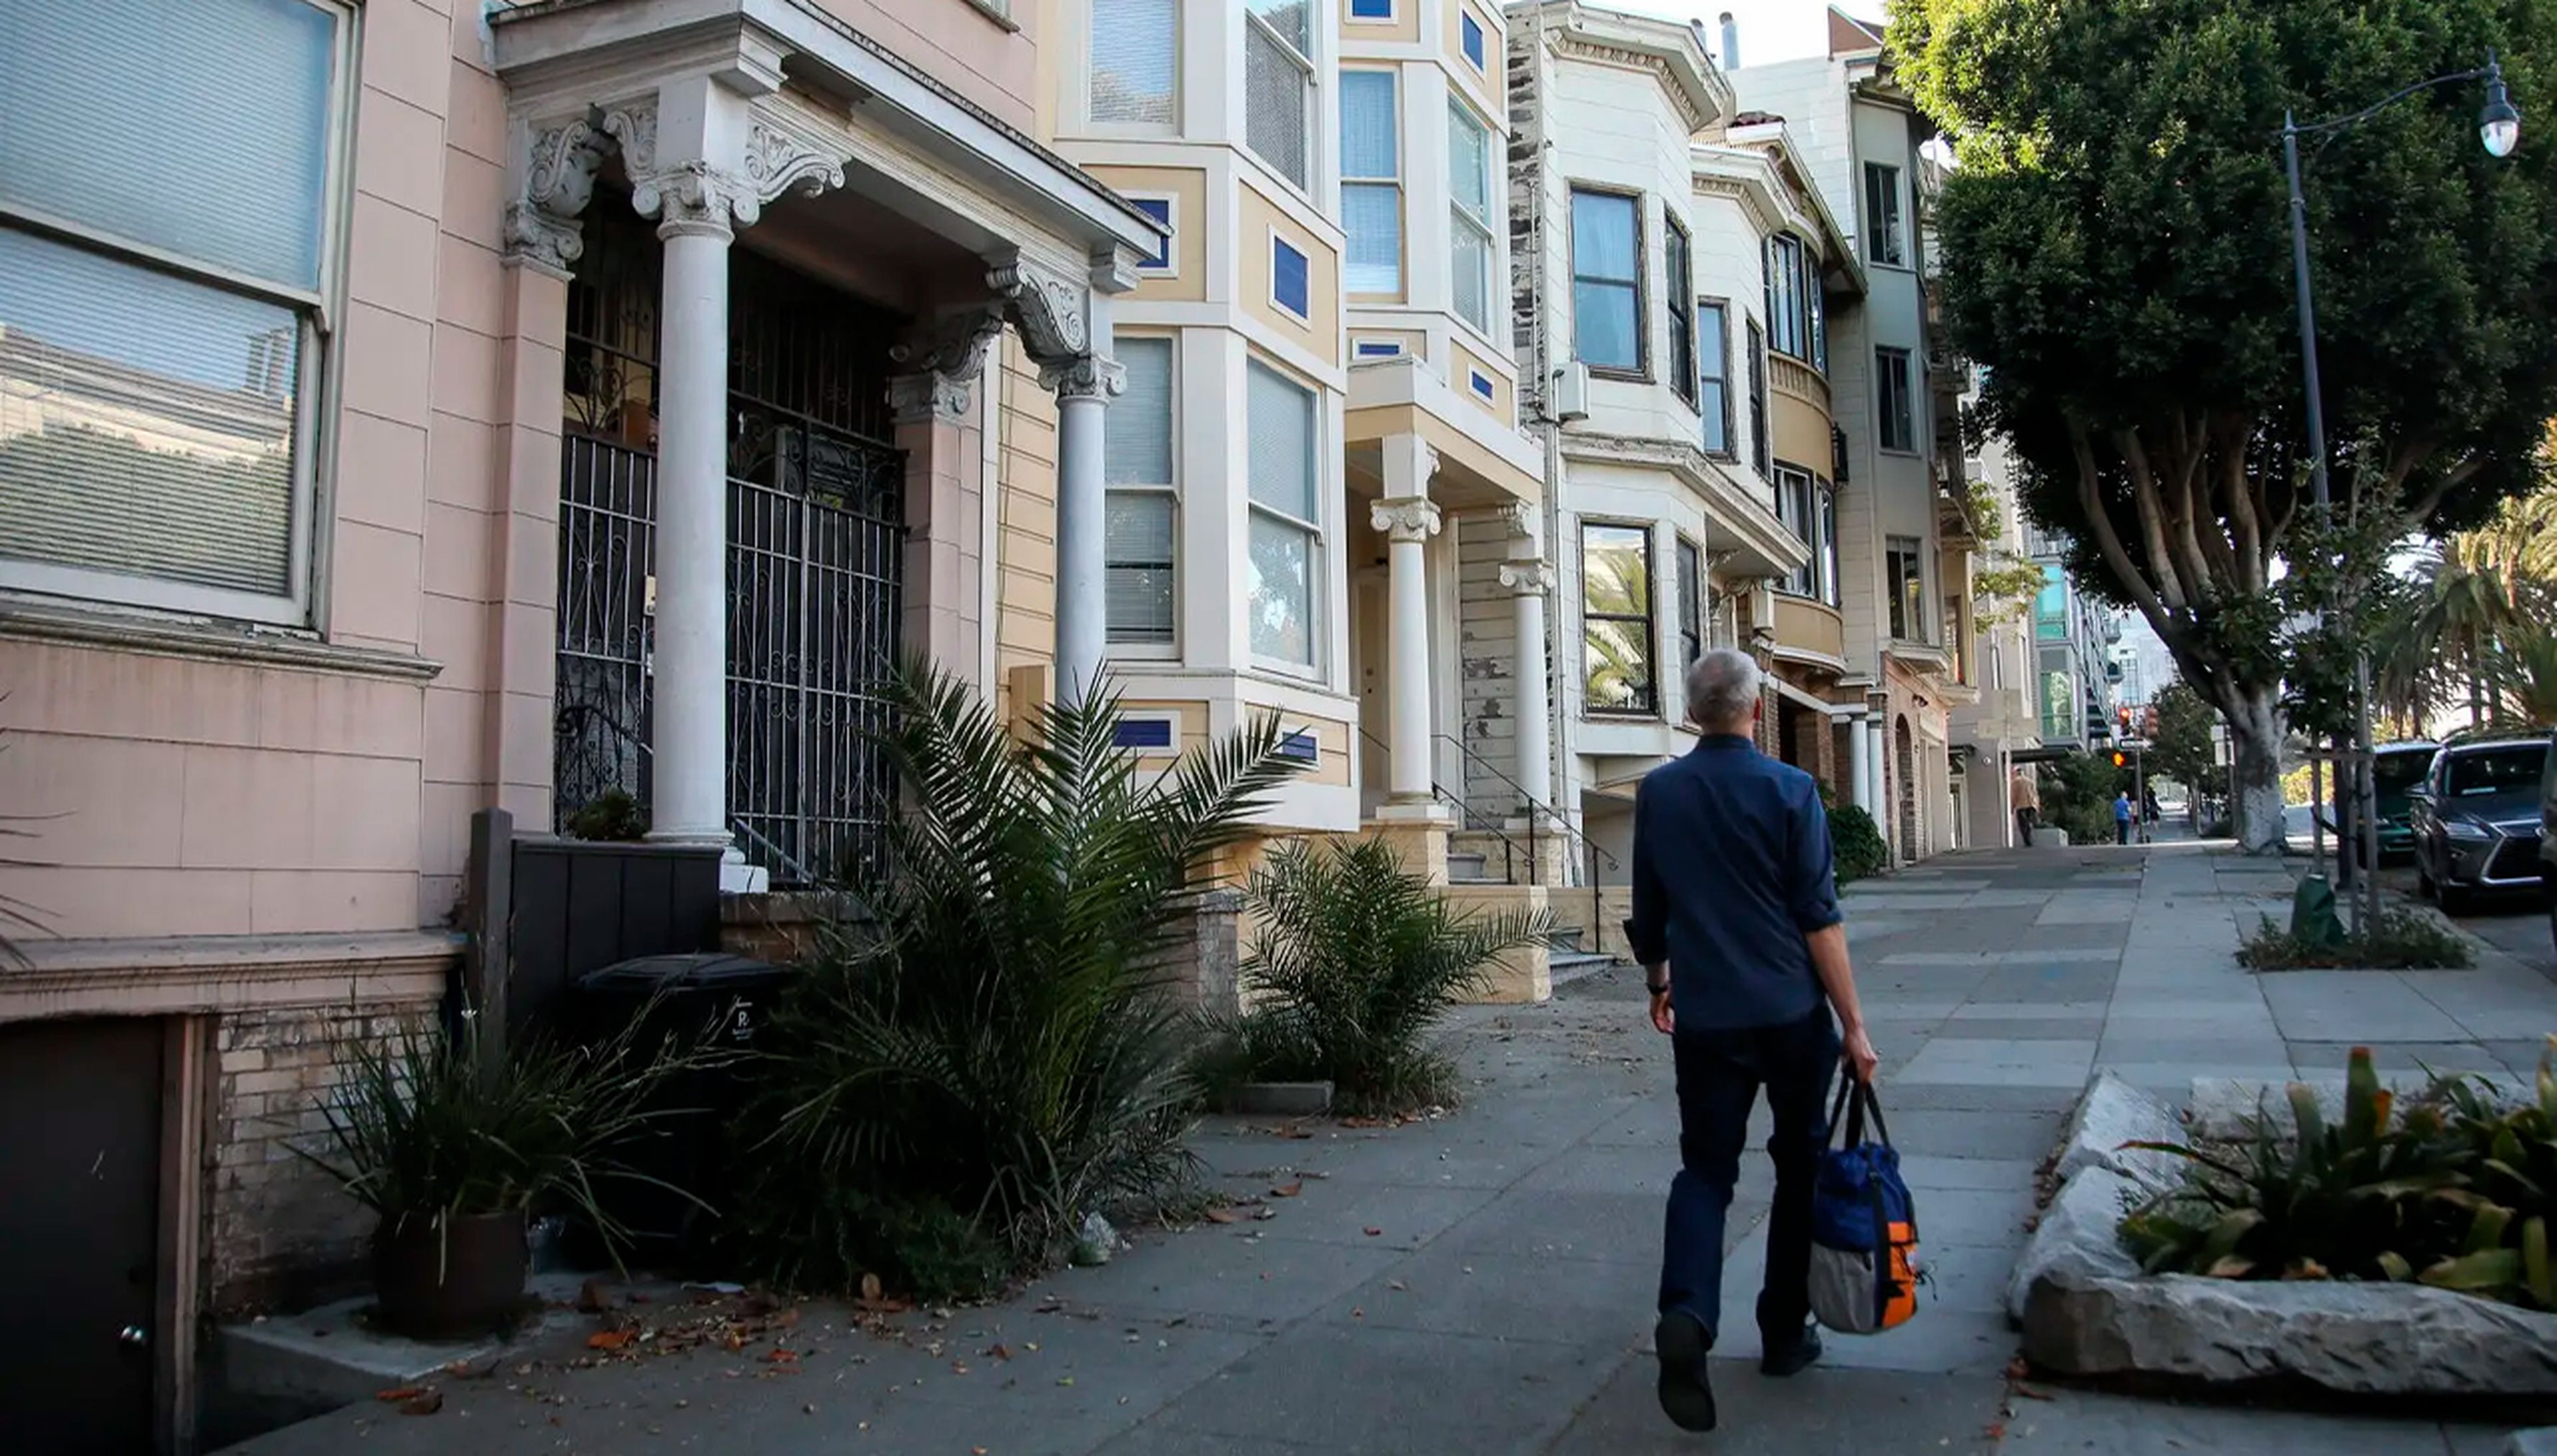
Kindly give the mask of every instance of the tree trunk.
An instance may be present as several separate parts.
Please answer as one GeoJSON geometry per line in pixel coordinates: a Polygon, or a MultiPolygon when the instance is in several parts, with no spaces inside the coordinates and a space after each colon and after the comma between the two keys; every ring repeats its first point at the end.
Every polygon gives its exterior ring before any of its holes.
{"type": "Polygon", "coordinates": [[[2232,808],[2240,850],[2251,855],[2282,853],[2287,840],[2284,797],[2280,779],[2280,728],[2276,707],[2276,688],[2229,688],[2223,712],[2227,722],[2235,764],[2232,787],[2232,808]]]}

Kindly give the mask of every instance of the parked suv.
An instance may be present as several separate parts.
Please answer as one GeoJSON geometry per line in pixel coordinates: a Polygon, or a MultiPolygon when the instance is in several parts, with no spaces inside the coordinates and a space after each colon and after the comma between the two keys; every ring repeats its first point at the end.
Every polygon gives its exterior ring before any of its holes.
{"type": "Polygon", "coordinates": [[[2496,738],[2452,743],[2440,749],[2423,784],[2409,796],[2419,891],[2432,894],[2445,911],[2455,911],[2477,892],[2537,890],[2541,883],[2543,785],[2547,775],[2548,739],[2496,738]]]}

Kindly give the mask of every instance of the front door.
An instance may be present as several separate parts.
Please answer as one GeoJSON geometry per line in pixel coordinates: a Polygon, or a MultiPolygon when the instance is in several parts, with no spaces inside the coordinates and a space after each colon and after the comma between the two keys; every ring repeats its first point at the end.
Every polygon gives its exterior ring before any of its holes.
{"type": "Polygon", "coordinates": [[[0,1290],[6,1290],[13,1316],[0,1323],[0,1431],[15,1432],[10,1448],[59,1456],[128,1456],[154,1448],[154,1347],[163,1335],[157,1326],[163,1022],[132,1016],[0,1025],[0,1290]]]}

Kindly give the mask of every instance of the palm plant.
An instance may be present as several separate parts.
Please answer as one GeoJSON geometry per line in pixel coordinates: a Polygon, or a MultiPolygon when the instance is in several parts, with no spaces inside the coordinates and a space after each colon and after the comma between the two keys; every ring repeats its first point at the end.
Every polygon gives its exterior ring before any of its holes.
{"type": "Polygon", "coordinates": [[[1279,752],[1287,734],[1270,717],[1184,755],[1168,771],[1144,776],[1114,740],[1119,705],[1109,696],[1041,710],[1023,742],[959,680],[912,664],[893,688],[900,720],[890,747],[911,799],[877,867],[858,866],[848,887],[868,918],[835,929],[776,1017],[753,1124],[762,1128],[736,1232],[746,1255],[779,1280],[802,1287],[850,1288],[872,1273],[924,1293],[969,1294],[1055,1257],[1085,1217],[1113,1201],[1151,1195],[1189,1166],[1181,1138],[1198,1095],[1165,966],[1174,905],[1297,764],[1279,752]]]}
{"type": "Polygon", "coordinates": [[[1251,1075],[1278,1080],[1326,1080],[1334,1084],[1336,1104],[1351,1112],[1396,1113],[1452,1099],[1453,1066],[1425,1045],[1426,1032],[1447,1009],[1485,987],[1485,969],[1500,955],[1545,939],[1552,927],[1548,911],[1517,909],[1462,916],[1421,876],[1405,872],[1392,848],[1380,840],[1358,839],[1318,846],[1300,842],[1277,848],[1250,878],[1246,900],[1263,920],[1258,944],[1239,969],[1248,993],[1260,998],[1252,1012],[1225,1029],[1230,1059],[1251,1075]]]}

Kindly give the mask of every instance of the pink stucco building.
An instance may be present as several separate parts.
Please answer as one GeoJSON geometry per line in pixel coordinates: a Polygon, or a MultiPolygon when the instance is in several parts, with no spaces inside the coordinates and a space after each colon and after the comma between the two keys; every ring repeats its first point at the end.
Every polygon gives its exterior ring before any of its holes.
{"type": "Polygon", "coordinates": [[[0,1160],[10,1171],[0,1278],[38,1303],[84,1311],[12,1389],[68,1394],[170,1447],[186,1441],[197,1315],[293,1297],[305,1272],[343,1269],[361,1227],[281,1141],[309,1130],[337,1046],[425,1013],[447,990],[472,811],[500,805],[532,832],[610,787],[646,788],[657,838],[729,847],[731,884],[815,877],[876,826],[860,728],[896,651],[924,649],[1003,699],[1088,678],[1102,652],[1101,407],[1118,388],[1110,307],[1163,227],[1045,146],[1037,4],[1019,0],[249,0],[0,1],[0,812],[15,820],[0,877],[21,957],[0,968],[0,1160]]]}

